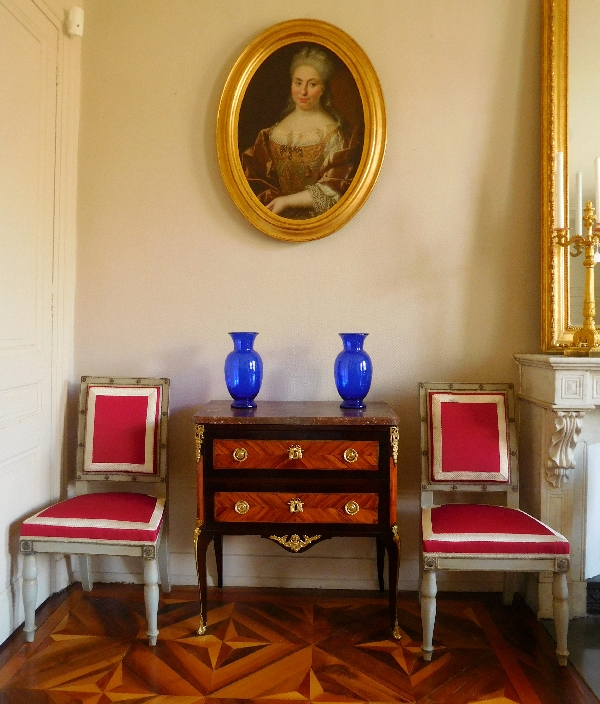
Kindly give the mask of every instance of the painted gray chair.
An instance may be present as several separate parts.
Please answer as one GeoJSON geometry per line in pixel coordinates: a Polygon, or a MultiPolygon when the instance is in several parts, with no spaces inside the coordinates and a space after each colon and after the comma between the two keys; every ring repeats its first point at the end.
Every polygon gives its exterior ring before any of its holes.
{"type": "Polygon", "coordinates": [[[30,643],[34,639],[37,590],[37,553],[78,554],[83,590],[92,590],[91,555],[136,556],[144,560],[144,590],[149,644],[155,646],[158,634],[157,617],[159,597],[158,585],[160,569],[162,591],[170,592],[165,505],[167,494],[167,428],[169,397],[169,380],[124,378],[82,377],[79,410],[76,496],[43,509],[23,522],[20,532],[20,551],[23,555],[23,594],[26,638],[30,643]]]}
{"type": "Polygon", "coordinates": [[[553,597],[557,642],[556,654],[560,665],[567,665],[568,597],[567,575],[570,561],[568,540],[540,521],[519,509],[519,487],[513,389],[509,384],[443,384],[425,383],[420,385],[422,472],[421,504],[422,508],[422,554],[420,590],[424,659],[430,661],[434,650],[433,637],[436,614],[437,570],[500,571],[505,573],[503,601],[506,605],[512,602],[517,572],[553,572],[553,597]],[[461,503],[465,499],[481,498],[484,491],[486,496],[504,494],[504,505],[493,505],[489,502],[461,503]],[[450,503],[434,505],[434,491],[437,502],[452,493],[450,503]]]}

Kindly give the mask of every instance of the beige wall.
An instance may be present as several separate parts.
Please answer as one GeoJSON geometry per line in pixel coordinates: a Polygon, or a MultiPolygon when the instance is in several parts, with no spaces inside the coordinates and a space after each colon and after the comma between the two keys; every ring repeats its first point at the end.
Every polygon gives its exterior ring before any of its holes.
{"type": "MultiPolygon", "coordinates": [[[[79,153],[78,266],[75,338],[75,374],[158,375],[172,378],[170,441],[171,541],[175,582],[193,581],[194,466],[191,416],[197,403],[227,396],[222,369],[233,329],[259,330],[256,346],[264,361],[264,384],[258,399],[337,399],[331,368],[340,346],[338,331],[369,331],[366,346],[374,362],[374,382],[368,400],[388,401],[401,415],[399,502],[403,539],[402,588],[417,587],[419,459],[418,381],[423,380],[517,380],[513,353],[539,350],[539,134],[540,12],[537,0],[301,0],[289,4],[276,0],[87,0],[82,63],[82,110],[79,153]],[[337,24],[364,48],[379,75],[387,104],[388,146],[378,183],[362,209],[343,229],[319,241],[297,244],[273,240],[249,225],[230,199],[221,179],[215,152],[215,122],[219,98],[228,73],[239,54],[253,38],[275,22],[306,16],[337,24]]],[[[293,558],[265,540],[232,538],[226,542],[226,583],[340,586],[375,586],[371,542],[331,541],[293,558]],[[244,551],[267,557],[243,560],[244,551]],[[348,555],[350,563],[331,559],[348,555]]],[[[116,578],[130,568],[116,563],[103,567],[116,578]]]]}

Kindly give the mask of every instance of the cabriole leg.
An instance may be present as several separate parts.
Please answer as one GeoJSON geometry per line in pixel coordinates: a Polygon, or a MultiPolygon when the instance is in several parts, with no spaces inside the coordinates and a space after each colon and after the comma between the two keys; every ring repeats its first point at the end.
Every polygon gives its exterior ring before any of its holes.
{"type": "Polygon", "coordinates": [[[378,579],[379,591],[384,592],[384,571],[385,549],[385,543],[380,537],[376,537],[376,559],[377,571],[378,579]]]}
{"type": "Polygon", "coordinates": [[[421,598],[421,613],[423,633],[423,641],[422,648],[424,660],[431,661],[433,650],[433,636],[436,614],[436,598],[437,592],[436,573],[435,568],[428,568],[426,563],[425,565],[422,577],[420,594],[421,598]]]}
{"type": "Polygon", "coordinates": [[[196,564],[199,588],[200,606],[200,611],[199,626],[197,631],[198,635],[205,635],[207,626],[207,587],[206,564],[206,555],[208,546],[212,538],[203,527],[198,519],[194,533],[194,547],[196,558],[196,564]]]}
{"type": "Polygon", "coordinates": [[[569,653],[567,647],[567,638],[569,617],[568,608],[568,591],[567,576],[565,572],[555,572],[553,575],[553,611],[557,643],[556,653],[559,665],[566,666],[569,653]]]}
{"type": "Polygon", "coordinates": [[[387,541],[388,561],[389,574],[388,576],[389,606],[392,629],[392,634],[395,639],[400,640],[401,634],[398,623],[397,604],[397,595],[398,577],[400,554],[400,536],[396,523],[391,527],[390,536],[387,541]]]}
{"type": "Polygon", "coordinates": [[[221,533],[216,533],[213,538],[217,572],[217,586],[222,589],[223,586],[223,537],[221,533]]]}
{"type": "Polygon", "coordinates": [[[37,562],[35,553],[29,553],[24,555],[22,576],[23,576],[22,590],[23,598],[25,623],[24,624],[24,630],[27,642],[33,642],[36,629],[35,622],[35,615],[37,595],[37,562]]]}
{"type": "Polygon", "coordinates": [[[157,638],[159,631],[157,625],[158,606],[159,602],[158,573],[158,566],[156,558],[144,558],[144,594],[146,611],[147,627],[147,634],[150,646],[156,646],[157,638]]]}

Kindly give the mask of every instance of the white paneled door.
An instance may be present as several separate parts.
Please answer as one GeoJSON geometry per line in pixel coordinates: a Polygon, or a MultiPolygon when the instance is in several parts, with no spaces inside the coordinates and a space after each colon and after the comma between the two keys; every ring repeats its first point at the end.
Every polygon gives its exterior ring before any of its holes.
{"type": "MultiPolygon", "coordinates": [[[[55,228],[55,189],[57,129],[57,77],[59,28],[44,15],[32,0],[0,0],[0,534],[2,541],[0,564],[0,643],[20,623],[22,610],[17,547],[18,526],[21,519],[49,502],[53,493],[51,461],[52,448],[53,310],[53,260],[55,228]]],[[[39,601],[46,597],[51,588],[48,564],[41,564],[39,601]]]]}

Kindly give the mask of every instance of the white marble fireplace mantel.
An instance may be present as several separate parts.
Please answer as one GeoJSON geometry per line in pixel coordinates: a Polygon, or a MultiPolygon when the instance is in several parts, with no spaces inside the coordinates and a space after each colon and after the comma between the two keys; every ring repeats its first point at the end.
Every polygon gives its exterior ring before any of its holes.
{"type": "MultiPolygon", "coordinates": [[[[520,369],[519,404],[519,441],[520,495],[521,507],[566,536],[571,543],[571,569],[569,577],[570,613],[572,617],[586,616],[586,559],[590,562],[590,554],[586,555],[586,526],[588,522],[588,468],[589,447],[600,442],[600,358],[554,356],[539,354],[514,354],[520,369]]],[[[531,574],[526,595],[528,601],[541,618],[552,618],[551,574],[538,577],[531,574]]]]}

